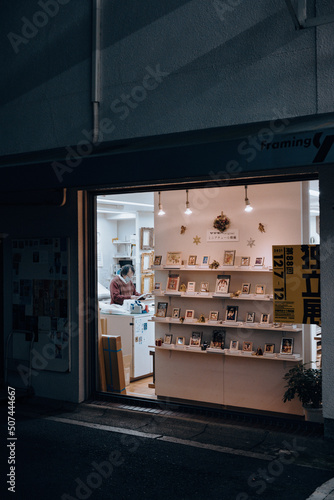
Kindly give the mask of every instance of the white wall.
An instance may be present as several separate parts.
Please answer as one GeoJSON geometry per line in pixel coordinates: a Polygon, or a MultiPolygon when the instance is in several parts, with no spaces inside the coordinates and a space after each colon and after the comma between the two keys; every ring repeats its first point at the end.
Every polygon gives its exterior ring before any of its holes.
{"type": "Polygon", "coordinates": [[[99,235],[98,251],[101,252],[103,260],[103,266],[97,268],[98,272],[98,279],[99,283],[108,288],[110,283],[111,275],[111,270],[114,263],[113,256],[115,252],[114,246],[111,240],[117,236],[117,221],[109,220],[104,217],[100,214],[98,214],[97,221],[97,231],[99,235]]]}

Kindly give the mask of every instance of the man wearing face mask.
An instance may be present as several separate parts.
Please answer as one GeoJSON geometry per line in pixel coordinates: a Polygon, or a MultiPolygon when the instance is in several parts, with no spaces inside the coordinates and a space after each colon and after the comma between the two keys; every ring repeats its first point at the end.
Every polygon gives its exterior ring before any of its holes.
{"type": "Polygon", "coordinates": [[[110,288],[111,304],[117,304],[122,305],[125,299],[134,299],[141,295],[136,290],[134,283],[132,281],[132,277],[134,276],[135,270],[131,264],[127,264],[122,267],[119,275],[112,279],[110,284],[110,288]]]}

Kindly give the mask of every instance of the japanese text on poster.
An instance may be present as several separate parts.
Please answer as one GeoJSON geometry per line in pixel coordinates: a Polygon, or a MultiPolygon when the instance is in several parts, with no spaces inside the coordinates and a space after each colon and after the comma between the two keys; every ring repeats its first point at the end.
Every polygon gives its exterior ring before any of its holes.
{"type": "Polygon", "coordinates": [[[273,282],[274,304],[274,321],[277,322],[321,325],[320,271],[320,245],[291,245],[289,246],[273,246],[273,282]]]}

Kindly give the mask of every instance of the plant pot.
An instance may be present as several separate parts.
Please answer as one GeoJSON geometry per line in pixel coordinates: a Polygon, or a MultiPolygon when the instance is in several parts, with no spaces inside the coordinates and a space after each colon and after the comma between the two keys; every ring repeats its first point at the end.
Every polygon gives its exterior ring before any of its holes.
{"type": "Polygon", "coordinates": [[[306,421],[318,423],[322,424],[324,422],[322,410],[322,407],[319,408],[315,408],[303,406],[304,410],[305,418],[306,421]]]}

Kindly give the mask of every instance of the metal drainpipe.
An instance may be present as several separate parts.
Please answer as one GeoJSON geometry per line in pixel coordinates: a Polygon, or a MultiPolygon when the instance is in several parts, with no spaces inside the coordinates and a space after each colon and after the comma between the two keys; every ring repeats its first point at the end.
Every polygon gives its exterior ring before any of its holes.
{"type": "Polygon", "coordinates": [[[92,40],[92,92],[93,114],[93,138],[92,140],[93,144],[98,142],[99,134],[99,114],[100,92],[101,61],[101,46],[100,42],[101,38],[101,0],[93,0],[92,15],[93,19],[92,24],[93,39],[92,40]]]}

